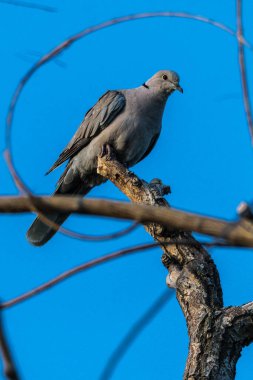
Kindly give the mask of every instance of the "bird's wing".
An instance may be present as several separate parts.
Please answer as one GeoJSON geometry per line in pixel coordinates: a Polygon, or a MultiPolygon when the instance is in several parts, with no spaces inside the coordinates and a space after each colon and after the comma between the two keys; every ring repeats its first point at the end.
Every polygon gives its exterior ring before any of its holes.
{"type": "Polygon", "coordinates": [[[75,155],[84,147],[88,145],[90,141],[107,127],[116,117],[124,109],[126,101],[124,94],[118,91],[109,91],[104,94],[92,108],[86,113],[85,117],[77,131],[69,143],[60,155],[56,162],[53,165],[46,174],[48,174],[61,164],[75,155]]]}
{"type": "Polygon", "coordinates": [[[156,133],[158,134],[155,134],[151,140],[151,141],[146,151],[139,161],[138,162],[142,161],[145,157],[149,155],[149,154],[153,149],[159,137],[160,133],[156,133]]]}

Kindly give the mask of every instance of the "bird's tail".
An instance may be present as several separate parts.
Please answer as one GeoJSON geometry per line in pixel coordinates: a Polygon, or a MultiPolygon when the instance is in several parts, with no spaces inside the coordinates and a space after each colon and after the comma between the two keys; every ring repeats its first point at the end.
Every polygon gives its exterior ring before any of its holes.
{"type": "Polygon", "coordinates": [[[40,217],[37,217],[32,224],[27,232],[27,238],[30,243],[36,246],[41,246],[48,242],[55,234],[59,228],[62,223],[67,219],[70,214],[68,213],[64,214],[52,213],[50,214],[44,214],[47,219],[54,223],[55,227],[49,225],[43,222],[40,217]]]}
{"type": "MultiPolygon", "coordinates": [[[[52,222],[54,226],[48,224],[42,221],[43,218],[37,217],[32,224],[26,234],[28,241],[32,244],[36,246],[41,246],[48,242],[56,233],[60,227],[68,217],[71,213],[66,213],[64,214],[55,212],[53,213],[44,213],[43,215],[52,222]]],[[[53,196],[61,194],[68,195],[85,195],[94,187],[89,184],[82,183],[82,186],[76,187],[74,191],[62,192],[60,187],[56,190],[53,196]]]]}

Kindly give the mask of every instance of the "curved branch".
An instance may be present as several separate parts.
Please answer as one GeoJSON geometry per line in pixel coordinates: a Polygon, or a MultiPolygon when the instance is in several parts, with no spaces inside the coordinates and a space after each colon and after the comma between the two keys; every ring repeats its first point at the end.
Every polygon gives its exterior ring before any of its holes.
{"type": "Polygon", "coordinates": [[[57,9],[53,7],[40,4],[34,2],[18,0],[0,0],[0,3],[16,6],[20,7],[29,8],[41,11],[48,12],[57,12],[57,9]]]}
{"type": "MultiPolygon", "coordinates": [[[[154,243],[144,243],[139,245],[120,250],[103,256],[80,265],[68,270],[64,272],[52,279],[35,288],[7,301],[0,303],[0,310],[8,308],[23,302],[45,291],[50,289],[55,286],[73,276],[79,273],[101,264],[105,263],[112,260],[117,259],[123,256],[144,251],[151,249],[158,248],[160,244],[154,243]]],[[[232,247],[229,245],[227,245],[220,242],[212,241],[214,242],[202,242],[202,246],[213,247],[232,247]]],[[[193,243],[187,241],[182,241],[176,243],[179,245],[189,245],[193,243]]],[[[170,241],[167,245],[175,244],[175,241],[170,241]]]]}
{"type": "Polygon", "coordinates": [[[133,325],[124,337],[110,357],[106,364],[106,365],[99,379],[102,380],[110,380],[115,370],[123,356],[124,356],[129,348],[134,342],[139,335],[143,330],[154,318],[159,312],[166,304],[174,293],[172,292],[165,291],[161,295],[149,308],[133,325]]]}
{"type": "Polygon", "coordinates": [[[2,320],[2,316],[0,312],[0,348],[3,364],[3,371],[6,378],[6,379],[13,380],[19,380],[19,378],[11,353],[7,340],[5,336],[2,320]]]}
{"type": "Polygon", "coordinates": [[[245,57],[244,51],[243,34],[242,10],[242,2],[241,0],[237,0],[237,34],[238,46],[239,62],[241,78],[243,95],[243,99],[245,112],[249,129],[252,145],[253,143],[253,121],[251,108],[249,94],[247,76],[245,57]]]}
{"type": "Polygon", "coordinates": [[[135,253],[158,247],[156,243],[148,243],[146,244],[140,244],[140,245],[124,249],[108,254],[85,263],[75,267],[62,273],[51,280],[27,292],[8,301],[6,301],[0,304],[0,310],[3,309],[9,308],[20,303],[25,301],[49,289],[63,281],[81,272],[89,269],[96,266],[129,254],[135,253]]]}

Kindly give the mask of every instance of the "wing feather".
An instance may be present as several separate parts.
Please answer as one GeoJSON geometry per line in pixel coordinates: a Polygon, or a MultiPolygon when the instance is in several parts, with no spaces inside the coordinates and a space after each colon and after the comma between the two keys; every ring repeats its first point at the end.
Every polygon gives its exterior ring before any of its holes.
{"type": "Polygon", "coordinates": [[[124,109],[126,101],[125,97],[122,92],[116,91],[107,91],[98,101],[92,108],[88,110],[80,126],[69,143],[60,155],[56,161],[46,174],[48,174],[60,165],[77,154],[80,150],[89,144],[91,140],[105,129],[116,117],[124,109]]]}

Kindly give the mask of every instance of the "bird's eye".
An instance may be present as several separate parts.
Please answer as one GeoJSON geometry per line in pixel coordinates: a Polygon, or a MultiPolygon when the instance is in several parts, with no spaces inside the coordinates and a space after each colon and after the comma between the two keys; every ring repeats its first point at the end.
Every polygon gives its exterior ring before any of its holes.
{"type": "Polygon", "coordinates": [[[168,76],[164,74],[163,77],[162,75],[163,80],[167,80],[168,78],[168,76]]]}

